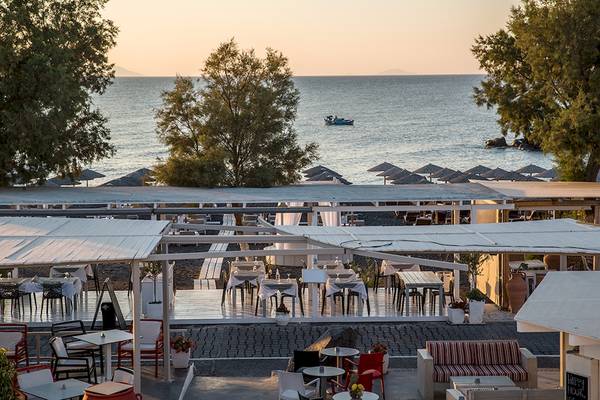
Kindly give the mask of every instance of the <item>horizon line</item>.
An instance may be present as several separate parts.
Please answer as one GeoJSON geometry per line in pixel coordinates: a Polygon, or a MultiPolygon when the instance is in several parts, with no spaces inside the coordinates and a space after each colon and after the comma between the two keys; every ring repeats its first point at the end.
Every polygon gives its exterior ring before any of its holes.
{"type": "MultiPolygon", "coordinates": [[[[293,75],[292,78],[321,78],[332,77],[330,78],[339,77],[416,77],[439,76],[483,76],[487,74],[483,73],[429,73],[425,74],[413,73],[408,73],[406,74],[355,74],[323,75],[293,75]]],[[[115,78],[173,78],[180,76],[195,78],[201,78],[201,75],[194,75],[176,74],[174,75],[115,75],[115,78]]]]}

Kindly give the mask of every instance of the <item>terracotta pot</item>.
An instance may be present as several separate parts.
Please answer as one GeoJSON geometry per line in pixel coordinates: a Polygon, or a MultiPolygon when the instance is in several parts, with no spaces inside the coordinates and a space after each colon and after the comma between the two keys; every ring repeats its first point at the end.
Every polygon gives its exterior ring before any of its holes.
{"type": "Polygon", "coordinates": [[[84,395],[83,400],[141,400],[142,396],[134,393],[133,386],[131,388],[113,395],[103,395],[90,392],[86,391],[84,395]]]}
{"type": "Polygon", "coordinates": [[[507,282],[506,286],[509,298],[510,311],[516,314],[526,301],[528,289],[527,285],[526,276],[523,272],[513,272],[511,275],[511,279],[507,282]]]}

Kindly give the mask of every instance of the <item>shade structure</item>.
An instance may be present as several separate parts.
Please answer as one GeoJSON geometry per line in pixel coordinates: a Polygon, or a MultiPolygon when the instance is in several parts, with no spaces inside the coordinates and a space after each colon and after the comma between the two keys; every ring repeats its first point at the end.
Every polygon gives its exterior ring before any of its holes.
{"type": "Polygon", "coordinates": [[[600,183],[590,182],[546,182],[542,181],[538,182],[494,181],[480,182],[480,185],[487,187],[515,200],[532,199],[600,199],[600,183]]]}
{"type": "Polygon", "coordinates": [[[308,169],[303,172],[306,177],[310,177],[315,176],[321,174],[325,172],[331,174],[329,175],[341,177],[342,175],[335,171],[327,167],[320,165],[316,166],[308,169]]]}
{"type": "Polygon", "coordinates": [[[460,171],[453,171],[455,172],[451,172],[442,176],[437,177],[438,181],[447,182],[448,182],[452,179],[463,175],[464,173],[460,171]]]}
{"type": "Polygon", "coordinates": [[[558,172],[555,167],[551,169],[547,170],[544,172],[535,175],[537,176],[535,177],[549,179],[557,178],[558,176],[558,172]]]}
{"type": "Polygon", "coordinates": [[[444,168],[432,174],[431,175],[432,178],[437,178],[448,175],[451,173],[457,172],[455,170],[447,168],[444,168]]]}
{"type": "Polygon", "coordinates": [[[521,181],[537,180],[538,179],[532,177],[526,176],[516,172],[512,171],[508,171],[503,175],[499,174],[499,175],[496,179],[500,180],[521,181]]]}
{"type": "Polygon", "coordinates": [[[430,163],[426,165],[413,171],[414,173],[419,174],[432,174],[439,171],[443,169],[444,168],[431,163],[430,163]]]}
{"type": "Polygon", "coordinates": [[[465,173],[472,174],[480,175],[487,172],[491,171],[491,168],[487,167],[483,165],[478,165],[465,171],[465,173]]]}
{"type": "Polygon", "coordinates": [[[75,179],[68,177],[63,178],[58,176],[46,180],[46,185],[49,186],[68,186],[79,185],[82,183],[81,182],[75,179]]]}
{"type": "Polygon", "coordinates": [[[323,172],[323,173],[307,178],[306,180],[310,182],[327,181],[333,181],[335,180],[339,182],[347,185],[352,184],[341,176],[342,175],[337,176],[333,175],[328,172],[323,172]]]}
{"type": "Polygon", "coordinates": [[[115,262],[129,262],[146,259],[154,250],[162,238],[162,234],[169,225],[168,221],[113,220],[105,219],[48,218],[6,217],[0,219],[0,266],[23,266],[115,262]]]}
{"type": "Polygon", "coordinates": [[[400,168],[398,171],[393,173],[386,177],[390,180],[398,180],[408,176],[413,175],[413,173],[405,169],[400,168]]]}
{"type": "Polygon", "coordinates": [[[394,167],[396,167],[395,165],[388,162],[384,162],[366,170],[369,172],[382,172],[394,167]]]}
{"type": "Polygon", "coordinates": [[[600,318],[598,318],[600,307],[600,272],[594,271],[562,271],[560,272],[549,272],[515,316],[518,330],[523,332],[542,331],[556,331],[591,339],[596,341],[600,340],[600,318]]]}
{"type": "Polygon", "coordinates": [[[393,226],[339,227],[287,226],[276,227],[283,233],[304,236],[314,245],[341,247],[352,250],[407,253],[459,253],[464,252],[558,254],[586,254],[595,255],[600,254],[600,227],[578,223],[570,218],[552,220],[466,225],[393,226]]]}
{"type": "Polygon", "coordinates": [[[112,180],[103,184],[102,186],[143,186],[152,181],[153,171],[147,168],[142,168],[122,177],[112,180]]]}
{"type": "Polygon", "coordinates": [[[509,173],[510,172],[501,168],[496,168],[481,174],[480,175],[485,178],[492,179],[501,179],[509,173]]]}
{"type": "Polygon", "coordinates": [[[542,173],[547,171],[547,170],[541,167],[534,164],[530,164],[526,166],[519,169],[515,170],[515,172],[523,174],[537,174],[542,173]]]}
{"type": "Polygon", "coordinates": [[[420,175],[416,174],[410,174],[397,179],[392,181],[392,184],[426,184],[431,182],[426,178],[420,175]]]}
{"type": "Polygon", "coordinates": [[[75,178],[79,180],[86,181],[92,180],[105,177],[105,175],[91,169],[83,169],[80,174],[75,177],[75,178]]]}
{"type": "Polygon", "coordinates": [[[486,181],[487,179],[482,177],[479,175],[471,173],[460,173],[462,174],[456,176],[449,180],[447,181],[450,183],[467,183],[473,180],[482,181],[486,181]]]}
{"type": "Polygon", "coordinates": [[[395,173],[405,171],[405,169],[395,166],[394,166],[390,168],[377,174],[376,176],[388,177],[395,173]]]}

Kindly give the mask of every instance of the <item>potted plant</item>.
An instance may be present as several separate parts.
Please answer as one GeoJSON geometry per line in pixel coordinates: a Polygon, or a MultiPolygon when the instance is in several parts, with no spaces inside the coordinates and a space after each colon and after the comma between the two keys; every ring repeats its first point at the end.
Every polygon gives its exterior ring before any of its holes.
{"type": "Polygon", "coordinates": [[[465,310],[467,306],[466,302],[462,300],[458,300],[449,304],[448,311],[448,316],[450,324],[463,324],[465,317],[465,310]]]}
{"type": "Polygon", "coordinates": [[[276,310],[276,324],[280,326],[286,326],[289,322],[290,317],[289,316],[290,311],[289,310],[282,301],[279,305],[276,310]]]}
{"type": "Polygon", "coordinates": [[[459,258],[459,262],[467,265],[467,272],[471,289],[477,288],[477,277],[481,274],[483,269],[482,265],[485,261],[489,259],[489,255],[475,252],[476,253],[465,253],[461,254],[459,258]]]}
{"type": "Polygon", "coordinates": [[[372,345],[371,350],[372,353],[383,353],[383,369],[382,367],[383,374],[387,374],[389,367],[389,358],[388,349],[386,345],[380,342],[377,342],[372,345]]]}
{"type": "Polygon", "coordinates": [[[465,296],[468,300],[469,320],[469,324],[479,324],[483,323],[483,318],[486,296],[479,290],[475,288],[465,294],[465,296]]]}
{"type": "Polygon", "coordinates": [[[524,262],[519,265],[518,270],[511,271],[511,279],[507,282],[506,287],[508,295],[510,310],[516,314],[525,302],[527,297],[528,290],[526,276],[525,272],[528,268],[528,264],[524,262]]]}
{"type": "Polygon", "coordinates": [[[153,282],[153,300],[149,302],[146,306],[146,316],[153,318],[161,318],[163,313],[162,301],[157,299],[157,279],[158,275],[162,272],[162,263],[154,261],[155,262],[149,262],[145,264],[144,271],[145,275],[150,278],[153,282]]]}
{"type": "Polygon", "coordinates": [[[356,374],[353,374],[350,378],[349,386],[349,390],[350,398],[354,400],[361,400],[365,389],[363,385],[358,383],[358,378],[356,374]]]}
{"type": "Polygon", "coordinates": [[[4,400],[15,400],[24,398],[20,392],[15,389],[16,375],[16,371],[13,363],[8,359],[6,354],[7,350],[3,348],[0,348],[0,398],[4,400]]]}
{"type": "Polygon", "coordinates": [[[171,343],[171,347],[173,351],[172,355],[171,355],[173,367],[176,368],[186,368],[189,366],[189,362],[191,354],[191,350],[194,344],[193,340],[189,338],[182,336],[177,336],[171,343]]]}

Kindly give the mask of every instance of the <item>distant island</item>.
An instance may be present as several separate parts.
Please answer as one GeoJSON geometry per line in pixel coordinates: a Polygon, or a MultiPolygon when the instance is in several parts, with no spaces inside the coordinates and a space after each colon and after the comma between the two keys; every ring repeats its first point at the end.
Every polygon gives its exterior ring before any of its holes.
{"type": "Polygon", "coordinates": [[[118,77],[139,77],[143,76],[142,74],[132,71],[120,66],[116,65],[115,68],[115,76],[118,77]]]}

